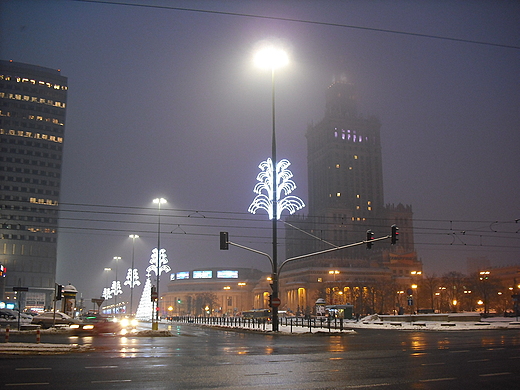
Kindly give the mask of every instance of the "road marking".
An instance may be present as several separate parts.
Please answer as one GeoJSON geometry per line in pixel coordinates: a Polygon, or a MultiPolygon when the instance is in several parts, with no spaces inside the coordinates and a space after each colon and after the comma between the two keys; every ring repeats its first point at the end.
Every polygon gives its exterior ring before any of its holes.
{"type": "Polygon", "coordinates": [[[485,374],[481,374],[478,376],[483,377],[500,376],[503,375],[511,375],[511,373],[509,372],[503,372],[501,373],[495,373],[485,374]]]}
{"type": "Polygon", "coordinates": [[[99,383],[118,383],[127,382],[131,382],[131,380],[130,379],[124,380],[125,379],[121,380],[105,380],[95,381],[91,381],[92,384],[99,383]]]}
{"type": "Polygon", "coordinates": [[[5,386],[21,386],[38,385],[48,385],[51,383],[45,382],[39,382],[37,383],[17,383],[5,384],[5,386]]]}
{"type": "Polygon", "coordinates": [[[114,368],[118,368],[118,366],[86,366],[85,369],[105,369],[109,368],[110,369],[114,368]]]}
{"type": "Polygon", "coordinates": [[[445,365],[445,363],[444,362],[440,362],[438,363],[424,363],[420,365],[425,366],[432,366],[441,365],[445,365]]]}
{"type": "Polygon", "coordinates": [[[16,371],[22,371],[39,370],[52,370],[52,368],[50,367],[36,367],[32,368],[15,368],[16,371]]]}
{"type": "Polygon", "coordinates": [[[448,378],[437,378],[431,379],[421,380],[418,382],[434,382],[441,381],[456,380],[456,378],[451,378],[452,377],[448,378]]]}
{"type": "Polygon", "coordinates": [[[491,360],[489,359],[479,359],[475,360],[468,360],[468,362],[483,362],[491,360]]]}
{"type": "Polygon", "coordinates": [[[461,350],[457,351],[448,351],[451,353],[466,353],[471,351],[468,350],[461,350]]]}

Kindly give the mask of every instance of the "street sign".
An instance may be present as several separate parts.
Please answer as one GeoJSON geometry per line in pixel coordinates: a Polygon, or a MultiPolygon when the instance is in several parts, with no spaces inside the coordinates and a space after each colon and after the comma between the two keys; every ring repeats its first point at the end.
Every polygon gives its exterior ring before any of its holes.
{"type": "Polygon", "coordinates": [[[412,298],[408,298],[408,306],[413,306],[413,299],[412,298]]]}
{"type": "Polygon", "coordinates": [[[30,290],[28,289],[30,288],[26,287],[15,286],[14,288],[13,286],[13,291],[17,291],[26,292],[30,290]]]}
{"type": "Polygon", "coordinates": [[[271,306],[274,307],[276,307],[280,306],[281,302],[280,298],[272,298],[271,302],[271,306]]]}
{"type": "Polygon", "coordinates": [[[103,298],[93,298],[91,299],[92,303],[93,303],[97,304],[98,308],[101,306],[105,299],[103,298]]]}

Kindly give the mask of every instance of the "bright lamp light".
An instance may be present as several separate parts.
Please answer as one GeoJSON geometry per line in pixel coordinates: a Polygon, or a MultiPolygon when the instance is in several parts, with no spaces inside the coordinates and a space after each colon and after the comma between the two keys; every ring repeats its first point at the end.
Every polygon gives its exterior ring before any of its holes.
{"type": "Polygon", "coordinates": [[[254,61],[256,65],[262,68],[275,69],[284,66],[288,64],[288,55],[284,50],[276,48],[272,46],[268,46],[261,49],[255,54],[254,61]]]}
{"type": "Polygon", "coordinates": [[[154,200],[153,198],[153,203],[158,204],[163,204],[167,203],[166,199],[162,198],[155,198],[154,200]]]}

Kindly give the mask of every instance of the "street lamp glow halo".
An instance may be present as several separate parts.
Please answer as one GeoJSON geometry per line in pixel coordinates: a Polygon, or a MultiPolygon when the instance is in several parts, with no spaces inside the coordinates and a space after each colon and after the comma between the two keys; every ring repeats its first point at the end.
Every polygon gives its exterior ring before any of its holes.
{"type": "Polygon", "coordinates": [[[158,204],[163,204],[167,203],[167,200],[164,198],[155,198],[154,200],[153,198],[153,203],[158,204]]]}
{"type": "Polygon", "coordinates": [[[129,234],[129,238],[135,239],[139,238],[139,235],[135,234],[131,234],[130,236],[129,234]]]}
{"type": "Polygon", "coordinates": [[[289,59],[287,52],[285,50],[271,46],[267,46],[255,52],[254,58],[254,62],[258,67],[266,69],[275,69],[288,65],[289,59]]]}

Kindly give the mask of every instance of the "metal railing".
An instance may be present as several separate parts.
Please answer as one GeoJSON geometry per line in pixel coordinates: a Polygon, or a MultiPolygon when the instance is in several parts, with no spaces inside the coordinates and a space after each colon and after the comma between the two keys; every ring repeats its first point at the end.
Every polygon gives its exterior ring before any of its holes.
{"type": "MultiPolygon", "coordinates": [[[[223,317],[211,316],[197,316],[187,315],[185,316],[178,316],[170,317],[169,320],[173,322],[188,323],[198,324],[212,326],[220,326],[234,328],[252,329],[265,331],[267,325],[271,323],[270,319],[264,318],[223,317]]],[[[309,333],[314,329],[325,329],[329,331],[333,330],[338,330],[342,331],[346,330],[345,325],[345,320],[342,318],[334,318],[328,317],[324,318],[316,317],[309,318],[303,317],[283,317],[279,319],[281,326],[289,327],[289,331],[292,333],[294,328],[308,328],[309,333]]]]}

